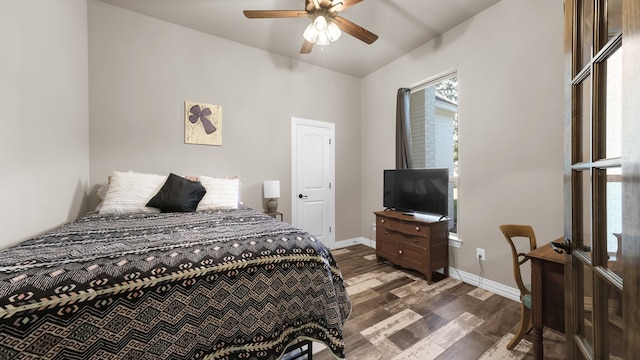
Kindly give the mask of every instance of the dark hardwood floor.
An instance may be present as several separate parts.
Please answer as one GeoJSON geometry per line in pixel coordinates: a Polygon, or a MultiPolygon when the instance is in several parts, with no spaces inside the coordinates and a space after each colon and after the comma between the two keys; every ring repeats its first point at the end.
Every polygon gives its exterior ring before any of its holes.
{"type": "MultiPolygon", "coordinates": [[[[425,359],[533,359],[530,334],[512,351],[507,350],[506,345],[516,332],[519,319],[519,303],[452,278],[445,278],[428,285],[422,274],[396,267],[386,262],[378,262],[375,257],[375,250],[363,245],[357,245],[332,251],[340,267],[347,284],[352,304],[352,312],[344,327],[347,360],[425,359]]],[[[564,359],[564,335],[548,329],[544,334],[545,359],[564,359]]],[[[323,350],[313,355],[315,360],[331,360],[335,359],[329,351],[323,350]]]]}

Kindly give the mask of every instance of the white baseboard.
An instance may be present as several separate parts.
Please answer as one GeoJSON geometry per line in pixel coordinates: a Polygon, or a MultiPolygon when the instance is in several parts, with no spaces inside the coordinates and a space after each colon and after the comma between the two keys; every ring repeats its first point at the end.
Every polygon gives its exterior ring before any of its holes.
{"type": "Polygon", "coordinates": [[[468,284],[474,285],[502,296],[515,301],[520,302],[519,294],[520,294],[518,289],[484,278],[480,279],[478,275],[470,273],[451,267],[449,267],[449,276],[460,280],[468,284]]]}
{"type": "MultiPolygon", "coordinates": [[[[462,281],[468,284],[473,285],[518,302],[520,301],[519,296],[520,293],[518,289],[484,278],[480,279],[478,275],[459,270],[453,267],[449,267],[449,276],[462,281]]],[[[338,241],[336,243],[334,249],[337,249],[359,244],[365,245],[375,249],[376,245],[375,241],[362,237],[358,237],[350,239],[338,241]]]]}
{"type": "Polygon", "coordinates": [[[349,239],[338,241],[337,240],[333,249],[338,249],[358,244],[364,245],[375,249],[375,241],[368,239],[364,237],[359,237],[355,238],[349,239]]]}

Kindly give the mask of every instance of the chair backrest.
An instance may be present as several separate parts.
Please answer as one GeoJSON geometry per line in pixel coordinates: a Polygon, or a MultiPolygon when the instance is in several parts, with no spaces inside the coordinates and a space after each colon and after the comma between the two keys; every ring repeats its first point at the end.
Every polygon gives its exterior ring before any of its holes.
{"type": "Polygon", "coordinates": [[[515,245],[514,240],[518,241],[527,240],[529,244],[529,250],[533,250],[537,248],[535,233],[532,227],[528,225],[504,224],[506,225],[500,225],[499,227],[508,243],[511,249],[513,261],[513,267],[514,277],[520,292],[521,301],[524,295],[530,293],[529,289],[524,284],[521,273],[520,268],[521,265],[528,260],[525,253],[518,253],[515,245]]]}

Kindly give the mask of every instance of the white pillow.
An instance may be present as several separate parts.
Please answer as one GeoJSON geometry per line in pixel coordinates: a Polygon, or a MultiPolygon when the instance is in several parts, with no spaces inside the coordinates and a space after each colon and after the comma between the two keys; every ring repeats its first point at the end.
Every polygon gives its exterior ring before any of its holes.
{"type": "Polygon", "coordinates": [[[132,172],[121,172],[115,171],[111,177],[106,195],[99,211],[100,214],[119,214],[142,213],[157,213],[161,211],[156,208],[146,206],[148,201],[157,194],[167,179],[167,176],[132,172]]]}
{"type": "Polygon", "coordinates": [[[199,181],[206,188],[206,193],[197,206],[197,211],[223,209],[237,209],[239,201],[239,178],[229,179],[215,178],[204,176],[199,176],[199,181]]]}

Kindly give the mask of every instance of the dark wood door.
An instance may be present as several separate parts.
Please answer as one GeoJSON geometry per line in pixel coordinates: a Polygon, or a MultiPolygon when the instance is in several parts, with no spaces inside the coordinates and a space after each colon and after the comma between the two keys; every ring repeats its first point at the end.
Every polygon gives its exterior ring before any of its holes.
{"type": "Polygon", "coordinates": [[[571,254],[567,256],[565,271],[565,293],[567,354],[569,359],[635,359],[640,353],[640,312],[638,299],[640,252],[640,8],[640,0],[565,0],[565,47],[567,80],[565,122],[565,238],[571,242],[571,254]]]}

